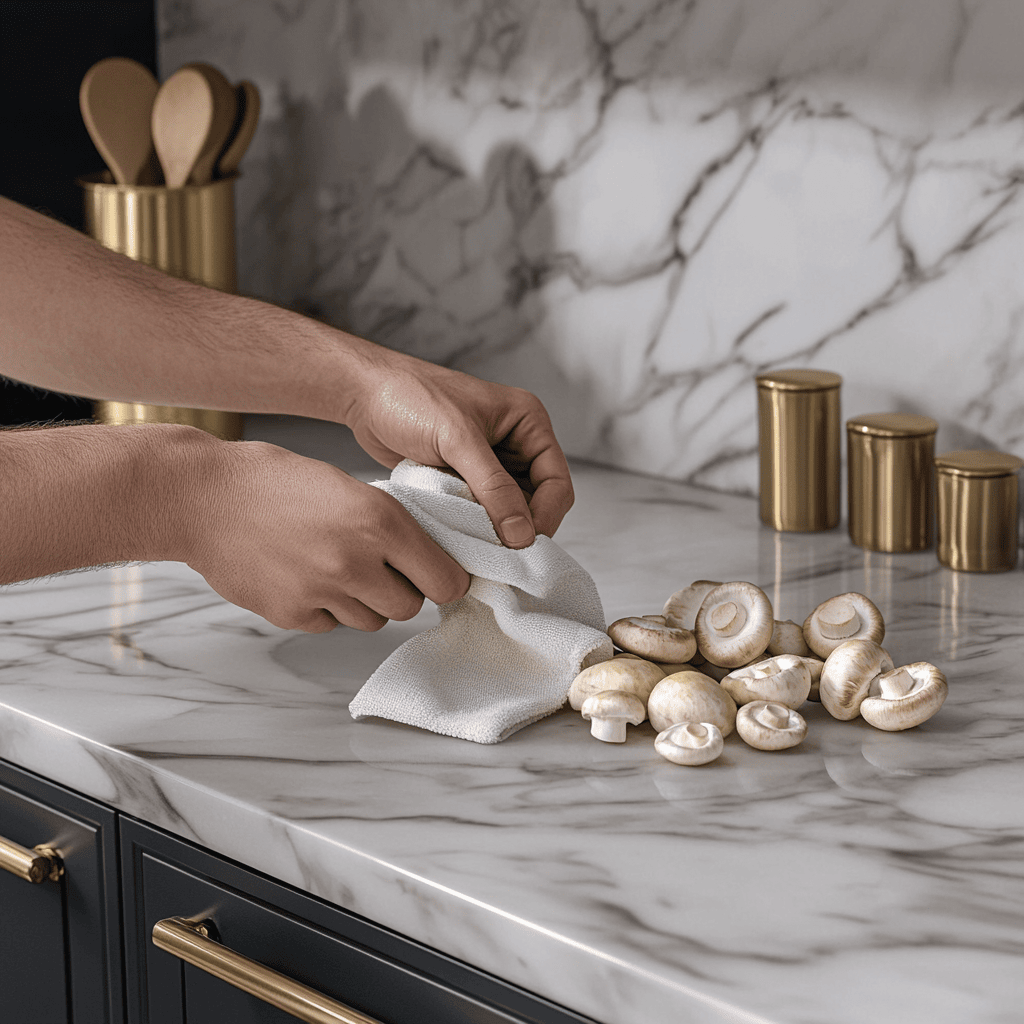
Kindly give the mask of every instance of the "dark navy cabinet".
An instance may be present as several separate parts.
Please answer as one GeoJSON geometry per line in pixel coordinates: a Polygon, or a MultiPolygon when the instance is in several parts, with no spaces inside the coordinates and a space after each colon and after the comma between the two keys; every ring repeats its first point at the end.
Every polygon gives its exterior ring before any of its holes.
{"type": "MultiPolygon", "coordinates": [[[[0,870],[0,1022],[6,1024],[288,1024],[297,1018],[264,998],[300,985],[323,1001],[386,1024],[594,1024],[588,1019],[362,918],[0,761],[0,837],[28,848],[44,843],[58,850],[65,870],[60,878],[34,884],[0,870]],[[157,947],[153,929],[162,923],[194,939],[207,959],[157,947]],[[209,968],[226,960],[241,962],[264,996],[248,993],[209,968]]],[[[307,1016],[306,1020],[346,1020],[345,1016],[307,1016]]]]}
{"type": "Polygon", "coordinates": [[[0,1020],[5,1024],[122,1024],[124,1019],[116,816],[111,809],[0,762],[0,838],[29,850],[39,845],[57,849],[62,870],[59,878],[30,882],[8,871],[0,871],[0,1020]]]}

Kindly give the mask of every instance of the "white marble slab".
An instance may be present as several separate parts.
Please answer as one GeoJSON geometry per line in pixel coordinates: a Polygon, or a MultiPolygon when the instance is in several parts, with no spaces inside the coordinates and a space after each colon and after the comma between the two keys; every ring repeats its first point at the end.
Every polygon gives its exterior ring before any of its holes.
{"type": "Polygon", "coordinates": [[[567,451],[593,460],[751,494],[757,489],[754,373],[785,365],[825,367],[844,375],[843,414],[901,410],[940,420],[939,448],[1000,447],[1024,456],[1024,288],[1020,273],[1024,131],[1020,68],[1024,4],[1007,0],[294,0],[270,4],[158,0],[163,72],[201,58],[260,85],[265,109],[239,188],[240,278],[242,289],[315,314],[379,342],[531,389],[547,403],[567,451]]]}
{"type": "MultiPolygon", "coordinates": [[[[323,636],[286,632],[220,599],[197,574],[177,562],[95,570],[0,589],[0,756],[396,930],[607,1024],[737,1024],[1006,1024],[1018,1020],[1024,1000],[1024,694],[1024,594],[1019,573],[959,576],[939,567],[932,553],[887,557],[854,549],[843,533],[781,536],[759,526],[752,500],[580,464],[574,468],[578,499],[557,538],[594,575],[609,618],[658,610],[668,593],[696,578],[749,579],[764,585],[780,616],[800,620],[820,599],[855,588],[873,597],[890,624],[885,643],[898,663],[930,658],[949,675],[951,696],[937,718],[908,734],[881,734],[860,721],[840,723],[808,704],[809,738],[800,748],[773,754],[754,751],[733,736],[721,761],[700,770],[673,766],[654,754],[649,723],[633,731],[624,746],[598,743],[578,715],[566,709],[494,746],[478,746],[382,721],[354,723],[345,708],[361,683],[387,654],[437,613],[367,635],[341,628],[323,636]]],[[[249,436],[284,439],[289,424],[270,419],[251,422],[249,436]]],[[[320,450],[346,464],[342,433],[318,430],[320,450]]]]}

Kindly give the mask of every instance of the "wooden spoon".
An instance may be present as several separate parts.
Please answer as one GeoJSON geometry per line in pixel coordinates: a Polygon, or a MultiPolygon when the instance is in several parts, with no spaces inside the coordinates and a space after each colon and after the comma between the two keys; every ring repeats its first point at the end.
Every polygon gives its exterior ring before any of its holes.
{"type": "Polygon", "coordinates": [[[237,113],[233,132],[217,163],[218,177],[226,177],[236,172],[240,163],[252,140],[258,123],[260,108],[260,95],[256,86],[248,80],[242,80],[235,88],[237,103],[237,113]]]}
{"type": "Polygon", "coordinates": [[[156,168],[150,128],[152,110],[159,86],[155,77],[145,66],[129,58],[114,57],[101,60],[92,66],[83,77],[79,93],[80,110],[89,135],[117,183],[129,185],[156,183],[156,168]]]}
{"type": "Polygon", "coordinates": [[[189,178],[191,184],[201,185],[211,182],[220,155],[230,139],[236,121],[237,101],[235,89],[224,75],[214,66],[199,61],[185,66],[202,75],[208,84],[213,101],[213,119],[206,144],[196,160],[189,178]]]}
{"type": "Polygon", "coordinates": [[[178,70],[160,86],[152,110],[152,137],[168,188],[181,188],[187,183],[197,160],[207,144],[214,118],[214,100],[207,79],[198,71],[187,67],[178,70]]]}

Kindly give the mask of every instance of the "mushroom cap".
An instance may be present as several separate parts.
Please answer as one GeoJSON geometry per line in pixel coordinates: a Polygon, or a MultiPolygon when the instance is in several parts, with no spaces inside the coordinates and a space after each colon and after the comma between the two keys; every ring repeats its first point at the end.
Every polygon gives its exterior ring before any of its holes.
{"type": "Polygon", "coordinates": [[[805,738],[807,731],[806,720],[796,711],[776,702],[758,701],[744,705],[737,714],[736,725],[737,732],[748,745],[763,750],[781,750],[797,745],[805,738]]]}
{"type": "MultiPolygon", "coordinates": [[[[734,671],[734,667],[726,667],[713,664],[710,662],[705,661],[701,666],[694,666],[702,673],[720,682],[731,672],[734,671]]],[[[745,664],[739,667],[743,668],[750,667],[765,659],[763,653],[745,664]]]]}
{"type": "Polygon", "coordinates": [[[792,620],[775,620],[772,635],[767,648],[767,654],[775,656],[786,654],[805,657],[811,654],[810,650],[804,638],[802,626],[792,620]]]}
{"type": "Polygon", "coordinates": [[[707,594],[696,617],[695,630],[698,648],[708,662],[725,668],[736,668],[748,663],[762,655],[771,639],[774,623],[771,603],[764,591],[749,582],[736,581],[722,584],[707,594]]]}
{"type": "Polygon", "coordinates": [[[626,651],[654,661],[667,662],[687,662],[696,651],[697,645],[693,634],[688,630],[673,626],[642,616],[632,616],[616,620],[607,629],[608,634],[616,645],[626,651]]]}
{"type": "Polygon", "coordinates": [[[697,671],[687,670],[666,677],[656,684],[648,699],[648,715],[652,725],[659,733],[680,722],[711,722],[717,726],[724,737],[730,734],[735,726],[736,706],[732,698],[717,682],[697,671]]]}
{"type": "Polygon", "coordinates": [[[641,700],[646,702],[654,685],[664,677],[664,672],[652,663],[638,658],[620,658],[616,657],[589,667],[580,672],[572,682],[568,694],[569,705],[575,710],[580,711],[585,700],[592,694],[608,690],[616,690],[633,694],[641,700]]]}
{"type": "Polygon", "coordinates": [[[699,580],[692,583],[687,587],[677,591],[668,598],[664,606],[662,614],[668,624],[688,629],[692,631],[695,625],[696,616],[705,597],[712,590],[721,585],[720,582],[703,580],[699,580]]]}
{"type": "Polygon", "coordinates": [[[948,693],[946,676],[936,666],[925,662],[916,662],[880,674],[872,681],[868,695],[860,705],[860,714],[870,725],[885,731],[900,731],[917,726],[932,717],[942,705],[948,693]]]}
{"type": "Polygon", "coordinates": [[[856,592],[848,592],[834,597],[822,603],[809,614],[803,625],[804,639],[812,652],[825,660],[843,642],[854,639],[870,640],[880,645],[886,632],[880,611],[868,597],[856,592]]]}
{"type": "Polygon", "coordinates": [[[723,749],[723,736],[718,726],[710,722],[681,722],[669,727],[658,734],[654,743],[655,749],[661,756],[674,763],[685,765],[698,765],[707,763],[719,757],[723,749]]]}
{"type": "Polygon", "coordinates": [[[894,666],[890,655],[875,642],[864,639],[855,639],[841,643],[827,658],[822,669],[819,690],[820,701],[832,717],[842,720],[851,720],[859,714],[862,701],[868,693],[872,681],[880,674],[891,671],[894,666]]]}
{"type": "Polygon", "coordinates": [[[807,700],[811,685],[811,674],[802,657],[794,655],[780,655],[732,671],[722,679],[720,685],[729,692],[738,706],[759,701],[768,701],[781,704],[793,709],[797,708],[807,700]]]}
{"type": "Polygon", "coordinates": [[[606,719],[623,719],[633,725],[639,725],[648,718],[643,701],[631,693],[614,690],[607,690],[592,694],[585,699],[580,710],[584,719],[589,720],[596,718],[606,719]]]}
{"type": "Polygon", "coordinates": [[[820,702],[820,696],[819,691],[821,675],[824,664],[822,660],[813,655],[801,658],[811,674],[811,685],[808,699],[816,702],[820,702]]]}

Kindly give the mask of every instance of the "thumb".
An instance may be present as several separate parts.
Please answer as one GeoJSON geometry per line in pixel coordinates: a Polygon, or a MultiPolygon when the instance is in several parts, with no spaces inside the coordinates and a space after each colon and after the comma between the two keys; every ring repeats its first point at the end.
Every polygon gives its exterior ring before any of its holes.
{"type": "Polygon", "coordinates": [[[481,437],[478,441],[465,443],[460,453],[445,457],[448,464],[461,475],[486,511],[499,537],[505,545],[511,548],[525,548],[533,543],[536,533],[529,507],[521,489],[504,468],[492,450],[481,437]]]}

